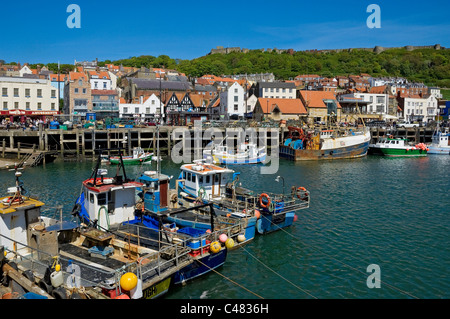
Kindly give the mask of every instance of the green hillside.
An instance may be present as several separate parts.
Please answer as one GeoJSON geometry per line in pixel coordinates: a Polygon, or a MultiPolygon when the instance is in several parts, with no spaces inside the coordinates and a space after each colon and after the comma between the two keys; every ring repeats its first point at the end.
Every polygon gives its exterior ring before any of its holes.
{"type": "Polygon", "coordinates": [[[328,77],[340,75],[367,73],[373,76],[401,76],[413,81],[423,82],[428,85],[444,87],[450,87],[450,50],[419,49],[411,51],[404,49],[389,49],[379,54],[363,50],[355,49],[351,51],[321,53],[317,52],[296,52],[292,55],[285,53],[279,54],[275,52],[262,52],[258,50],[252,50],[247,53],[235,52],[227,54],[215,54],[203,56],[192,60],[176,60],[164,55],[158,57],[148,56],[143,56],[113,61],[106,61],[102,63],[111,63],[139,67],[143,65],[147,66],[172,68],[191,76],[201,76],[205,74],[223,75],[259,73],[273,72],[277,79],[285,80],[301,74],[317,74],[328,77]]]}

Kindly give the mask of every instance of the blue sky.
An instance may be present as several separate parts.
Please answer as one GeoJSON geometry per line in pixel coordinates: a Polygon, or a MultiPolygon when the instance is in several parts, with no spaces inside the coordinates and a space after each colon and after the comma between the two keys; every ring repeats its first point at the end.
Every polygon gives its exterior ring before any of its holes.
{"type": "Polygon", "coordinates": [[[51,62],[72,63],[76,60],[114,60],[133,56],[166,54],[172,58],[191,59],[204,55],[217,46],[249,48],[275,48],[301,50],[359,47],[419,45],[433,45],[438,43],[445,47],[450,47],[450,25],[449,18],[450,0],[409,1],[385,0],[332,1],[328,0],[240,1],[203,1],[165,1],[139,0],[117,1],[79,0],[25,1],[17,0],[0,3],[2,37],[0,41],[0,59],[11,62],[47,63],[51,62]],[[70,14],[66,12],[68,5],[74,3],[81,7],[81,29],[71,29],[67,27],[66,21],[70,14]],[[370,14],[365,11],[371,3],[379,5],[381,12],[381,29],[369,29],[365,22],[370,14]]]}

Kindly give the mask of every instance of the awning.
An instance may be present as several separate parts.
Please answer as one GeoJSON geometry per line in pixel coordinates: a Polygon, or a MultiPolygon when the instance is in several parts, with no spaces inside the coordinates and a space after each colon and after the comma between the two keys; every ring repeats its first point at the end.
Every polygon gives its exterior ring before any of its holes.
{"type": "Polygon", "coordinates": [[[28,116],[46,115],[48,116],[52,115],[56,115],[60,114],[59,111],[51,111],[35,110],[37,111],[25,110],[15,109],[13,110],[6,110],[0,111],[0,115],[19,116],[23,115],[28,116]]]}

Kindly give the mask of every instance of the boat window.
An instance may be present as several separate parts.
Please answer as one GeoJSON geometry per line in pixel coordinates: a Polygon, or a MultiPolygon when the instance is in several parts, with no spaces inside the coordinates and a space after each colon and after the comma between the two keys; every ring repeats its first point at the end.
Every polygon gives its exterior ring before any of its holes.
{"type": "Polygon", "coordinates": [[[214,175],[214,182],[217,183],[219,182],[219,174],[215,174],[217,175],[214,175]]]}
{"type": "Polygon", "coordinates": [[[186,172],[183,172],[183,179],[186,179],[186,172]]]}
{"type": "Polygon", "coordinates": [[[209,184],[210,182],[210,175],[207,175],[206,178],[206,184],[209,184]]]}
{"type": "Polygon", "coordinates": [[[203,184],[203,176],[199,176],[199,184],[203,184]]]}
{"type": "Polygon", "coordinates": [[[98,205],[106,205],[106,193],[100,193],[102,194],[98,194],[98,199],[97,197],[98,205]]]}
{"type": "Polygon", "coordinates": [[[112,197],[112,193],[110,190],[108,193],[108,203],[112,203],[113,201],[112,197]]]}
{"type": "Polygon", "coordinates": [[[196,180],[196,176],[194,173],[192,176],[192,182],[194,182],[195,184],[196,180]]]}
{"type": "Polygon", "coordinates": [[[90,203],[94,203],[94,194],[90,193],[90,203]]]}
{"type": "Polygon", "coordinates": [[[190,181],[191,181],[191,173],[188,173],[187,176],[187,180],[190,181]]]}

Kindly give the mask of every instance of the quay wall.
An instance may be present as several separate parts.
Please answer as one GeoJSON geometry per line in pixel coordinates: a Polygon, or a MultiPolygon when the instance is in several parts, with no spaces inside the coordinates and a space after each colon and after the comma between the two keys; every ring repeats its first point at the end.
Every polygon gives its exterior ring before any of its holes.
{"type": "MultiPolygon", "coordinates": [[[[98,130],[94,129],[53,130],[49,129],[43,129],[36,131],[24,130],[0,130],[0,158],[10,157],[19,158],[21,154],[33,151],[51,152],[64,160],[78,160],[95,159],[96,149],[114,149],[107,152],[110,156],[118,154],[117,148],[123,149],[125,154],[131,154],[134,147],[140,147],[146,150],[156,153],[158,142],[161,156],[170,155],[172,151],[183,152],[188,151],[201,157],[202,151],[212,138],[224,139],[227,135],[227,142],[237,144],[238,140],[243,141],[246,130],[239,128],[212,128],[199,130],[194,128],[165,126],[159,128],[159,138],[155,127],[139,128],[123,128],[98,130]]],[[[376,142],[378,138],[392,134],[399,137],[407,137],[418,142],[431,142],[433,128],[398,129],[394,131],[389,129],[371,128],[372,142],[376,142]]],[[[288,129],[283,127],[275,128],[254,128],[255,136],[251,137],[257,139],[258,144],[265,144],[270,152],[272,148],[275,153],[278,144],[288,135],[288,129]]]]}

